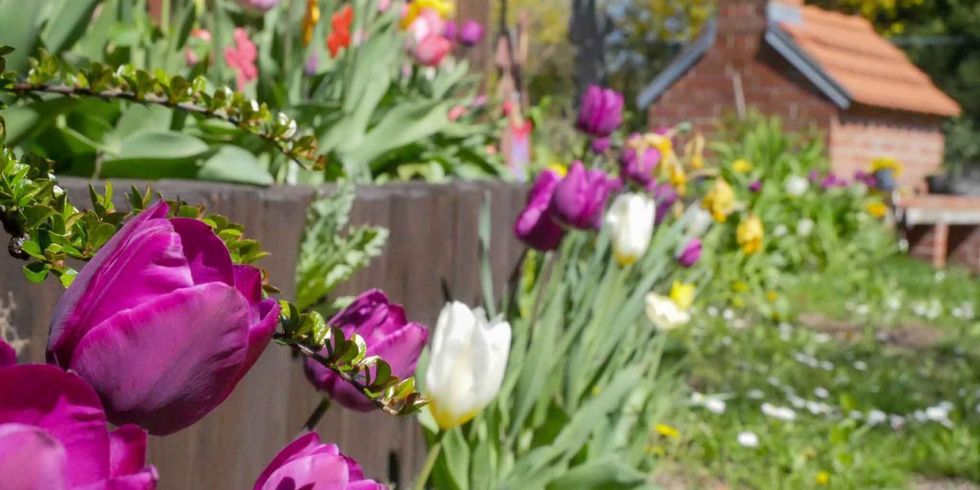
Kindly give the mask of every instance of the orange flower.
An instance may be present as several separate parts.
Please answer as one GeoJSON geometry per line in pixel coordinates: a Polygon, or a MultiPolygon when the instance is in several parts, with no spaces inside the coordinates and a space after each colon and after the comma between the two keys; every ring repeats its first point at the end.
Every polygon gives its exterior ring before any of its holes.
{"type": "Polygon", "coordinates": [[[349,46],[351,42],[350,27],[353,21],[353,8],[349,5],[345,5],[343,9],[331,16],[332,31],[327,38],[327,46],[330,52],[331,58],[336,58],[341,50],[349,46]]]}

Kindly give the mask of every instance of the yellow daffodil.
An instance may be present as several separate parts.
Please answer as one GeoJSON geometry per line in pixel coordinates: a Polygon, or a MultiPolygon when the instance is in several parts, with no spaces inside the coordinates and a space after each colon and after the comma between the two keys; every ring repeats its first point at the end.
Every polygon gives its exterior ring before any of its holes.
{"type": "Polygon", "coordinates": [[[690,160],[690,167],[694,170],[698,170],[704,167],[704,157],[703,153],[705,144],[705,138],[698,132],[685,146],[685,152],[688,156],[690,160]]]}
{"type": "Polygon", "coordinates": [[[736,238],[738,243],[746,255],[751,255],[761,250],[764,236],[764,229],[762,221],[755,214],[751,214],[741,222],[736,231],[736,238]]]}
{"type": "Polygon", "coordinates": [[[679,430],[671,426],[666,424],[659,423],[655,425],[655,432],[664,437],[671,439],[676,439],[680,438],[680,434],[679,430]]]}
{"type": "Polygon", "coordinates": [[[686,193],[687,176],[684,170],[679,163],[674,159],[668,170],[668,176],[670,184],[672,185],[680,196],[684,196],[686,193]]]}
{"type": "Polygon", "coordinates": [[[404,29],[408,28],[418,17],[424,10],[429,9],[433,10],[443,19],[449,18],[453,14],[454,8],[454,3],[448,0],[414,0],[409,3],[405,14],[401,21],[400,25],[404,29]]]}
{"type": "Polygon", "coordinates": [[[722,178],[718,178],[712,187],[705,196],[702,201],[702,207],[710,212],[713,218],[718,222],[725,222],[727,218],[735,209],[735,196],[734,191],[730,185],[722,178]]]}
{"type": "Polygon", "coordinates": [[[695,288],[694,284],[675,281],[672,286],[670,293],[670,298],[677,306],[683,310],[688,310],[693,303],[695,292],[695,288]]]}
{"type": "Polygon", "coordinates": [[[900,175],[903,169],[902,164],[896,159],[892,157],[879,157],[872,160],[871,165],[871,172],[874,173],[883,170],[891,170],[896,177],[900,175]]]}
{"type": "Polygon", "coordinates": [[[887,214],[889,210],[887,205],[879,201],[874,201],[867,203],[865,208],[868,213],[872,216],[879,219],[884,218],[887,214]]]}
{"type": "Polygon", "coordinates": [[[743,159],[738,159],[733,162],[732,167],[733,171],[738,173],[743,174],[750,172],[753,168],[753,164],[749,160],[743,159]]]}
{"type": "Polygon", "coordinates": [[[656,147],[663,157],[673,154],[672,142],[669,136],[652,133],[648,133],[644,135],[645,142],[650,146],[656,147]]]}
{"type": "Polygon", "coordinates": [[[320,15],[319,0],[307,0],[306,5],[306,9],[302,23],[302,41],[304,46],[308,46],[312,40],[315,28],[319,21],[320,15]]]}

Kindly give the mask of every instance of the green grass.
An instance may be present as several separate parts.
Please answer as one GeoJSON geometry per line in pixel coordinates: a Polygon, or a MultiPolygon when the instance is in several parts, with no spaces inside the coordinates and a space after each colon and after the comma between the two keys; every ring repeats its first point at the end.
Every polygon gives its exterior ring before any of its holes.
{"type": "Polygon", "coordinates": [[[681,435],[665,449],[665,472],[684,474],[688,487],[708,486],[696,482],[716,481],[734,488],[904,488],[918,475],[980,481],[980,311],[980,283],[962,271],[950,270],[938,274],[925,265],[900,257],[887,259],[869,271],[831,272],[796,279],[787,292],[800,314],[795,320],[776,324],[747,309],[702,308],[686,329],[676,332],[667,358],[685,377],[692,391],[726,401],[724,413],[711,412],[700,402],[683,403],[663,422],[678,428],[681,435]],[[786,421],[762,414],[762,404],[792,409],[795,419],[786,421]],[[744,447],[738,443],[739,432],[753,432],[759,439],[758,448],[744,447]]]}

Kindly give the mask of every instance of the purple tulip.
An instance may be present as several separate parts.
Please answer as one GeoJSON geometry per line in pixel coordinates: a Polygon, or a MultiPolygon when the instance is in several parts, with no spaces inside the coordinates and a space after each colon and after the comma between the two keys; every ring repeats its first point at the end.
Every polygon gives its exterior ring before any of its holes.
{"type": "Polygon", "coordinates": [[[620,170],[622,176],[644,187],[649,186],[654,179],[654,170],[657,166],[661,158],[660,150],[652,146],[648,146],[643,143],[643,136],[638,134],[633,134],[629,138],[620,158],[620,170]]]}
{"type": "Polygon", "coordinates": [[[676,202],[679,196],[673,186],[667,183],[660,183],[651,186],[655,201],[657,205],[655,223],[659,224],[665,220],[669,212],[676,202]]]}
{"type": "Polygon", "coordinates": [[[581,161],[575,161],[570,168],[566,176],[556,185],[551,202],[551,212],[558,221],[567,225],[581,229],[600,229],[603,213],[607,199],[615,184],[603,171],[596,169],[586,170],[581,161]]]}
{"type": "Polygon", "coordinates": [[[0,368],[10,366],[16,364],[17,358],[17,354],[15,350],[0,337],[0,368]]]}
{"type": "Polygon", "coordinates": [[[682,251],[677,257],[678,262],[684,267],[689,268],[696,264],[700,259],[702,252],[702,241],[698,238],[693,238],[687,243],[682,251]]]}
{"type": "Polygon", "coordinates": [[[820,182],[821,187],[825,190],[840,187],[844,187],[848,185],[847,181],[838,177],[837,175],[831,172],[826,175],[820,182]]]}
{"type": "MultiPolygon", "coordinates": [[[[155,489],[157,478],[156,469],[145,465],[147,434],[135,425],[123,425],[110,434],[98,394],[78,376],[51,365],[6,365],[0,367],[0,488],[7,490],[93,490],[97,489],[150,490],[155,489]]],[[[0,350],[13,351],[0,340],[0,350]]]]}
{"type": "Polygon", "coordinates": [[[316,52],[310,54],[306,61],[304,65],[304,74],[307,76],[313,76],[317,73],[319,66],[319,58],[316,52]]]}
{"type": "Polygon", "coordinates": [[[453,20],[447,20],[444,25],[442,35],[446,38],[451,40],[456,39],[459,32],[459,28],[457,22],[453,20]]]}
{"type": "Polygon", "coordinates": [[[125,224],[86,265],[55,307],[47,353],[49,361],[79,374],[101,397],[110,421],[115,424],[134,423],[162,436],[189,426],[214,409],[226,398],[267,346],[278,322],[279,306],[273,298],[262,300],[261,273],[254,267],[233,265],[228,249],[211,227],[202,221],[186,218],[167,218],[168,204],[162,200],[125,224]]]}
{"type": "Polygon", "coordinates": [[[749,191],[755,193],[757,193],[761,191],[762,187],[762,181],[760,180],[756,180],[751,183],[748,187],[749,191]]]}
{"type": "Polygon", "coordinates": [[[280,451],[260,475],[254,486],[254,490],[315,490],[319,489],[330,490],[334,489],[357,490],[383,490],[387,487],[372,480],[365,479],[362,470],[355,460],[342,454],[336,445],[321,443],[318,433],[310,432],[300,436],[280,451]]]}
{"type": "Polygon", "coordinates": [[[484,34],[484,27],[479,22],[472,20],[468,20],[462,24],[457,35],[457,40],[465,46],[471,47],[477,45],[482,41],[484,34]]]}
{"type": "Polygon", "coordinates": [[[590,146],[591,151],[597,155],[602,154],[611,146],[611,138],[606,137],[604,138],[595,138],[591,139],[590,146]]]}
{"type": "Polygon", "coordinates": [[[623,114],[623,95],[611,89],[604,89],[598,86],[592,85],[587,90],[582,98],[577,125],[580,130],[592,136],[599,137],[607,137],[621,125],[623,114]]]}
{"type": "MultiPolygon", "coordinates": [[[[403,306],[389,303],[387,296],[381,290],[373,289],[363,293],[351,304],[332,318],[328,323],[342,329],[346,338],[356,333],[362,337],[367,347],[367,356],[379,356],[390,365],[392,375],[402,378],[413,376],[419,356],[428,338],[428,329],[420,323],[407,322],[403,306]]],[[[307,359],[304,364],[306,376],[316,388],[327,393],[331,398],[347,408],[360,411],[370,411],[376,407],[372,401],[333,372],[312,359],[307,359]]]]}
{"type": "Polygon", "coordinates": [[[552,198],[556,187],[561,180],[561,175],[551,170],[545,170],[538,175],[528,195],[527,204],[518,217],[514,227],[515,235],[522,241],[533,248],[543,251],[553,250],[557,248],[562,239],[564,232],[560,225],[556,222],[549,211],[552,198]]]}

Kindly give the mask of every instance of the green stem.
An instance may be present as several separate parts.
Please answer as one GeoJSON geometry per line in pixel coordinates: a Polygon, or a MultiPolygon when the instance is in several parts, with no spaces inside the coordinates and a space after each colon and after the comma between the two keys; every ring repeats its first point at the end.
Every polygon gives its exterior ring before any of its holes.
{"type": "Polygon", "coordinates": [[[171,9],[171,0],[161,0],[160,27],[165,36],[169,37],[171,9]]]}
{"type": "Polygon", "coordinates": [[[436,436],[433,446],[430,448],[423,467],[415,483],[414,490],[424,490],[430,475],[440,454],[442,446],[442,440],[445,433],[444,431],[440,431],[436,436]]]}
{"type": "Polygon", "coordinates": [[[331,399],[325,395],[311,414],[304,425],[304,428],[308,430],[314,430],[316,426],[324,415],[328,410],[331,404],[331,399]]]}

